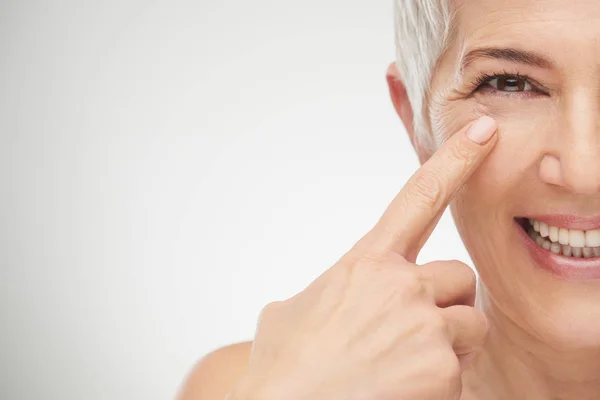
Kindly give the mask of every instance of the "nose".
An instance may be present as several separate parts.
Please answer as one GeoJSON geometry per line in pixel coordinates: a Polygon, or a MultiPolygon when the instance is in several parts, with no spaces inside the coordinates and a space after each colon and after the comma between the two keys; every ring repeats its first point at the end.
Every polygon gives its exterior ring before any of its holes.
{"type": "Polygon", "coordinates": [[[598,116],[600,109],[598,102],[590,99],[589,93],[579,93],[578,97],[574,96],[570,102],[564,131],[559,133],[560,137],[559,162],[562,185],[574,193],[583,194],[591,194],[600,193],[600,133],[598,116]]]}

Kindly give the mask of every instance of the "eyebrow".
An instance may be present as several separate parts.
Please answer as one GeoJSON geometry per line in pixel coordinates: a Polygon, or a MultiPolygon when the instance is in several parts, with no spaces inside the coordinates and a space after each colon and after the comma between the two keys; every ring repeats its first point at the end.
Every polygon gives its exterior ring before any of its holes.
{"type": "Polygon", "coordinates": [[[461,71],[467,67],[477,59],[482,58],[502,60],[546,69],[551,69],[554,67],[554,63],[540,54],[534,52],[521,50],[513,48],[483,47],[485,48],[477,48],[470,51],[465,55],[461,63],[461,71]]]}

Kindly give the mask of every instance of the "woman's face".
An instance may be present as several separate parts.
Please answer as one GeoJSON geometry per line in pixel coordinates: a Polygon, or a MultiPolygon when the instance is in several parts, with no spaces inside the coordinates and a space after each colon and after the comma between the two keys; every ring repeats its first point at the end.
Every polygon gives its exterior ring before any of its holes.
{"type": "MultiPolygon", "coordinates": [[[[456,34],[446,53],[440,59],[433,78],[428,112],[432,130],[440,136],[455,131],[481,115],[490,115],[499,123],[499,141],[492,154],[458,194],[451,207],[458,229],[477,267],[492,304],[521,328],[558,348],[583,348],[600,344],[600,258],[587,259],[553,255],[553,250],[563,254],[585,252],[575,245],[584,244],[586,232],[600,227],[600,9],[597,0],[462,0],[452,4],[457,11],[456,34]],[[543,220],[564,231],[554,230],[556,244],[547,251],[527,235],[522,226],[529,222],[520,218],[543,220]]],[[[592,245],[597,233],[591,232],[587,235],[592,245]]],[[[590,249],[586,253],[600,255],[600,249],[590,249]]]]}

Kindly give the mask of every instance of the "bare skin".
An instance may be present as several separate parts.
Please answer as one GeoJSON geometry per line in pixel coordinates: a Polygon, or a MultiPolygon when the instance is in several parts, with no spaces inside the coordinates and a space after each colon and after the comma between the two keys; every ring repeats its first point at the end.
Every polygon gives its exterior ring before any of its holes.
{"type": "MultiPolygon", "coordinates": [[[[477,268],[481,282],[477,305],[487,318],[489,334],[477,357],[461,373],[461,400],[489,400],[522,399],[525,392],[527,400],[597,400],[600,386],[600,284],[596,281],[572,281],[556,278],[535,264],[515,233],[514,217],[541,214],[574,214],[585,217],[600,215],[600,142],[599,138],[600,80],[597,67],[600,63],[600,9],[596,0],[563,0],[453,0],[452,4],[457,12],[456,35],[440,59],[433,74],[427,105],[427,116],[432,134],[444,141],[454,137],[461,128],[482,115],[492,116],[498,123],[499,139],[493,152],[457,191],[450,205],[459,232],[477,268]],[[462,58],[469,50],[483,47],[509,48],[542,55],[548,62],[545,66],[535,65],[518,58],[478,57],[459,71],[462,58]],[[482,74],[512,74],[516,90],[507,90],[497,80],[477,81],[482,74]]],[[[201,362],[189,379],[181,400],[221,400],[242,381],[250,369],[250,345],[246,344],[218,351],[201,362]]],[[[393,103],[410,136],[414,139],[411,107],[397,72],[392,66],[387,73],[393,103]]],[[[433,151],[416,145],[416,150],[422,163],[431,159],[433,151]]]]}
{"type": "MultiPolygon", "coordinates": [[[[303,291],[288,300],[270,304],[262,311],[247,368],[236,362],[236,371],[220,375],[219,370],[231,355],[231,348],[210,356],[201,365],[182,398],[191,400],[200,386],[204,392],[196,397],[201,400],[218,400],[230,388],[228,399],[280,399],[315,400],[325,398],[333,400],[363,399],[384,400],[395,398],[439,399],[458,400],[463,392],[461,375],[483,346],[489,326],[484,315],[474,307],[476,278],[471,268],[457,261],[439,261],[419,266],[415,264],[417,256],[453,196],[489,154],[495,145],[497,125],[491,117],[482,117],[458,130],[411,178],[392,202],[376,225],[344,256],[303,291]]],[[[234,350],[233,358],[241,358],[244,347],[234,350]]]]}
{"type": "Polygon", "coordinates": [[[247,368],[251,350],[252,342],[246,342],[229,346],[219,349],[203,358],[190,373],[178,397],[181,400],[223,400],[241,378],[247,368]]]}
{"type": "Polygon", "coordinates": [[[464,186],[450,206],[462,239],[478,271],[482,284],[478,300],[490,323],[490,333],[482,353],[462,379],[479,400],[519,399],[527,392],[527,400],[572,399],[597,399],[600,387],[600,283],[596,280],[563,279],[548,273],[533,259],[517,233],[514,217],[551,214],[570,215],[586,218],[600,215],[600,146],[599,135],[600,83],[597,66],[600,62],[600,9],[596,0],[463,0],[454,2],[457,12],[456,37],[442,57],[433,76],[428,110],[433,134],[442,138],[477,115],[490,115],[499,123],[500,139],[493,153],[464,186]],[[462,57],[472,50],[483,48],[508,48],[541,56],[546,63],[531,64],[520,58],[476,57],[458,74],[462,57]],[[496,78],[477,86],[480,76],[493,74],[512,74],[512,89],[496,78]]]}

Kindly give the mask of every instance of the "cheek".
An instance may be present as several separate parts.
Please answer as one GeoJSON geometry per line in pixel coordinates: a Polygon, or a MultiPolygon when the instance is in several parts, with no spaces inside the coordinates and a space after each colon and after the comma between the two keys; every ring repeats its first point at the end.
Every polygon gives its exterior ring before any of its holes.
{"type": "Polygon", "coordinates": [[[489,277],[492,282],[502,270],[502,266],[509,262],[511,241],[513,237],[514,224],[513,219],[522,209],[524,202],[530,201],[539,187],[538,164],[546,148],[550,136],[557,125],[555,115],[546,104],[521,104],[521,108],[514,105],[486,104],[465,101],[447,105],[446,120],[439,124],[444,127],[442,132],[455,132],[467,123],[481,115],[489,115],[497,120],[499,128],[498,141],[492,152],[458,192],[451,206],[456,225],[471,257],[481,271],[482,277],[489,277]]]}
{"type": "Polygon", "coordinates": [[[482,116],[487,115],[494,118],[498,121],[500,120],[498,112],[488,105],[470,100],[449,100],[443,97],[433,97],[428,109],[431,125],[432,133],[438,146],[454,134],[470,123],[482,116]]]}
{"type": "Polygon", "coordinates": [[[494,149],[484,162],[475,176],[486,177],[479,179],[479,186],[488,193],[498,193],[498,188],[512,185],[527,175],[537,175],[537,166],[543,155],[549,151],[553,139],[560,136],[559,127],[560,110],[550,99],[518,100],[488,96],[465,100],[443,101],[431,104],[430,111],[432,131],[439,145],[471,122],[484,115],[490,116],[498,122],[498,142],[494,149]]]}
{"type": "Polygon", "coordinates": [[[525,100],[493,99],[485,102],[471,99],[446,103],[443,112],[439,111],[435,114],[442,118],[432,122],[432,126],[438,126],[437,135],[445,140],[467,124],[484,115],[492,116],[498,123],[498,141],[495,147],[459,193],[460,201],[473,214],[479,214],[478,210],[493,214],[523,200],[523,194],[535,187],[538,174],[538,164],[547,149],[550,138],[555,136],[552,130],[556,130],[558,113],[549,101],[541,100],[525,100]]]}
{"type": "Polygon", "coordinates": [[[432,101],[429,108],[431,125],[435,137],[443,142],[466,125],[481,116],[486,115],[493,117],[498,123],[498,141],[494,149],[465,185],[457,197],[472,217],[477,216],[477,220],[491,222],[481,214],[493,215],[499,213],[505,213],[508,207],[523,201],[538,185],[538,167],[544,153],[548,152],[553,138],[561,135],[558,131],[560,113],[557,106],[550,98],[514,99],[492,95],[476,94],[468,99],[444,100],[432,101]]]}

